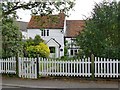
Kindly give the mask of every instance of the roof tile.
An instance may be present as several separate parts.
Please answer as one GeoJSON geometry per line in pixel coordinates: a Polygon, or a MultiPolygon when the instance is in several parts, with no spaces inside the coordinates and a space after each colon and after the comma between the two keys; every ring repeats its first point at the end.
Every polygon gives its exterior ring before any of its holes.
{"type": "Polygon", "coordinates": [[[83,20],[67,20],[66,23],[66,36],[64,37],[74,37],[78,35],[81,30],[83,30],[85,23],[85,21],[83,20]]]}
{"type": "Polygon", "coordinates": [[[65,14],[61,13],[57,14],[59,15],[55,15],[41,16],[32,16],[30,22],[28,24],[27,28],[30,29],[37,29],[40,28],[38,29],[42,28],[49,29],[47,28],[51,29],[58,28],[63,28],[64,26],[64,24],[65,14]]]}

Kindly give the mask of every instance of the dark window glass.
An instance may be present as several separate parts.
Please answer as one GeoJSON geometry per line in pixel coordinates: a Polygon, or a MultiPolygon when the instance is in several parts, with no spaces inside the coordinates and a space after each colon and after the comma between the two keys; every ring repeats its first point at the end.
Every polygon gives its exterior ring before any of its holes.
{"type": "Polygon", "coordinates": [[[55,53],[55,47],[49,47],[50,51],[50,53],[55,53]]]}
{"type": "Polygon", "coordinates": [[[77,55],[77,50],[75,50],[75,55],[77,55]]]}
{"type": "Polygon", "coordinates": [[[46,36],[46,32],[45,34],[46,30],[42,30],[44,31],[44,36],[46,36]]]}
{"type": "Polygon", "coordinates": [[[73,55],[73,50],[71,50],[70,55],[73,55]]]}
{"type": "Polygon", "coordinates": [[[47,36],[49,36],[49,30],[47,30],[47,36]]]}
{"type": "Polygon", "coordinates": [[[44,31],[45,30],[41,30],[41,36],[45,35],[44,34],[43,35],[44,31]]]}

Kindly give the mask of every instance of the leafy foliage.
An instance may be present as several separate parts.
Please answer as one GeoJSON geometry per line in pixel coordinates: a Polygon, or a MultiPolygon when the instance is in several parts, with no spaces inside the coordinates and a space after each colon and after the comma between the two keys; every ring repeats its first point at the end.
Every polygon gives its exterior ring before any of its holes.
{"type": "Polygon", "coordinates": [[[120,35],[119,37],[120,31],[120,2],[113,2],[109,3],[107,2],[103,2],[99,4],[96,4],[94,10],[93,8],[92,18],[88,18],[86,21],[86,25],[85,29],[81,32],[77,38],[77,44],[81,47],[82,51],[78,54],[80,55],[84,55],[88,56],[92,54],[95,54],[93,55],[98,56],[112,58],[119,58],[120,60],[120,35]]]}
{"type": "Polygon", "coordinates": [[[40,45],[32,46],[27,47],[28,56],[31,57],[37,57],[38,54],[40,57],[49,57],[50,51],[47,45],[41,42],[41,43],[38,44],[40,45]]]}
{"type": "Polygon", "coordinates": [[[41,37],[38,35],[36,35],[34,39],[34,45],[38,45],[40,42],[44,42],[43,38],[42,40],[41,37]]]}
{"type": "Polygon", "coordinates": [[[32,14],[47,15],[51,14],[55,12],[62,11],[67,13],[67,11],[71,9],[74,5],[74,1],[75,0],[71,1],[62,0],[62,2],[57,0],[52,1],[46,0],[47,1],[41,0],[37,2],[36,1],[22,2],[24,1],[20,2],[8,2],[6,1],[2,2],[2,7],[3,5],[2,9],[3,13],[2,11],[2,16],[6,16],[12,14],[14,17],[16,14],[16,10],[18,9],[20,9],[29,10],[27,9],[31,10],[32,14]]]}
{"type": "MultiPolygon", "coordinates": [[[[9,57],[15,55],[16,53],[21,51],[22,49],[21,38],[21,34],[20,32],[14,23],[14,19],[15,21],[17,16],[18,19],[18,16],[16,14],[17,10],[20,9],[27,10],[31,10],[32,14],[35,15],[42,15],[40,16],[52,14],[55,12],[62,12],[67,13],[67,11],[69,11],[74,5],[74,0],[72,1],[61,0],[63,1],[61,2],[57,0],[54,0],[54,2],[47,0],[48,1],[40,0],[40,2],[31,1],[31,0],[28,2],[22,2],[24,1],[16,2],[9,2],[6,0],[5,0],[0,3],[0,8],[3,8],[1,9],[3,10],[0,9],[0,21],[3,21],[2,32],[2,48],[3,48],[2,52],[3,57],[9,57]]],[[[26,44],[27,46],[32,45],[36,45],[38,44],[37,40],[40,38],[36,38],[36,40],[32,41],[30,38],[27,44],[25,42],[23,49],[25,50],[23,51],[25,54],[26,50],[26,44]]],[[[0,52],[1,54],[1,50],[0,52]]]]}
{"type": "Polygon", "coordinates": [[[67,56],[68,52],[68,48],[69,48],[67,44],[68,42],[66,39],[64,42],[65,47],[64,45],[64,55],[67,56]]]}
{"type": "Polygon", "coordinates": [[[30,38],[27,40],[26,41],[24,44],[24,49],[23,53],[24,51],[24,56],[31,57],[37,57],[38,54],[40,57],[48,57],[50,53],[49,47],[45,44],[43,39],[40,39],[42,38],[38,35],[36,35],[34,39],[30,38]]]}
{"type": "Polygon", "coordinates": [[[2,21],[2,57],[4,58],[11,57],[15,56],[19,51],[19,54],[22,50],[21,51],[22,45],[22,35],[18,28],[15,24],[13,19],[11,18],[6,18],[5,20],[5,17],[2,21]]]}

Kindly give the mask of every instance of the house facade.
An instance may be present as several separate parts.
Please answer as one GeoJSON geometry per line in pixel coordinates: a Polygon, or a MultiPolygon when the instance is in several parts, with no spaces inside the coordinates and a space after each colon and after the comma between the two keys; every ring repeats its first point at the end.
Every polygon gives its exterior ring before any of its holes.
{"type": "Polygon", "coordinates": [[[50,57],[54,58],[58,58],[62,56],[64,56],[64,31],[65,15],[62,13],[58,14],[60,15],[43,16],[32,16],[32,17],[29,23],[28,22],[27,33],[28,37],[26,38],[31,38],[29,37],[33,38],[37,35],[41,36],[42,39],[46,41],[45,42],[48,46],[50,50],[50,57]]]}
{"type": "Polygon", "coordinates": [[[83,20],[67,20],[66,23],[66,27],[65,34],[64,39],[65,37],[64,41],[65,39],[65,46],[67,49],[67,54],[69,57],[73,57],[73,56],[77,55],[78,51],[79,51],[80,47],[76,45],[75,40],[77,35],[83,30],[85,23],[85,21],[83,20]]]}
{"type": "Polygon", "coordinates": [[[40,16],[32,16],[30,22],[28,23],[27,30],[27,37],[25,38],[35,38],[36,34],[37,35],[41,36],[42,39],[46,41],[45,42],[48,46],[50,50],[50,57],[54,58],[58,58],[62,56],[64,56],[64,54],[70,57],[71,57],[75,56],[78,52],[80,48],[80,47],[76,45],[75,41],[76,37],[81,31],[82,30],[83,30],[85,22],[84,20],[65,20],[65,15],[63,13],[59,13],[58,15],[40,16]],[[64,53],[65,48],[67,48],[67,54],[64,53]]]}

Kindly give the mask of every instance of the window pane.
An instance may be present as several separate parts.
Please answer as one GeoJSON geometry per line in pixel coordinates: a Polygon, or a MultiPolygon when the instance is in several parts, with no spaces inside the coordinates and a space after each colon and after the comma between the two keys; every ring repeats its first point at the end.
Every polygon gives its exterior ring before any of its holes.
{"type": "Polygon", "coordinates": [[[77,50],[75,50],[75,55],[77,55],[77,50]]]}
{"type": "Polygon", "coordinates": [[[49,30],[47,30],[47,36],[49,36],[49,30]]]}
{"type": "Polygon", "coordinates": [[[44,31],[44,36],[46,36],[46,32],[45,34],[46,30],[42,30],[44,31]]]}
{"type": "Polygon", "coordinates": [[[71,50],[70,53],[70,55],[73,55],[73,50],[71,50]]]}
{"type": "Polygon", "coordinates": [[[42,33],[44,33],[42,29],[41,32],[41,36],[45,35],[42,33]]]}
{"type": "Polygon", "coordinates": [[[50,53],[55,53],[55,47],[49,47],[50,51],[50,53]]]}

